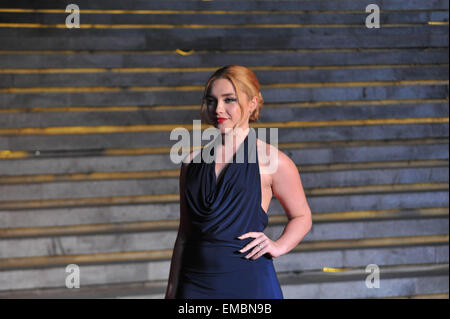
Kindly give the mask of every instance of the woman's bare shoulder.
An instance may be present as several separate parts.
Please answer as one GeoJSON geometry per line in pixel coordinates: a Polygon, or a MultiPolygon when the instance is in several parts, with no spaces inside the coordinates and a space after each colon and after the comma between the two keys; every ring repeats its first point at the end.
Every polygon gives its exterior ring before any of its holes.
{"type": "Polygon", "coordinates": [[[264,152],[269,153],[270,150],[277,149],[277,148],[270,144],[258,138],[257,139],[256,138],[257,142],[258,155],[259,155],[261,151],[266,151],[264,152]]]}
{"type": "MultiPolygon", "coordinates": [[[[278,153],[282,153],[278,148],[269,143],[264,142],[263,140],[257,139],[258,158],[259,157],[264,157],[265,161],[269,161],[269,163],[265,163],[270,165],[270,161],[274,161],[281,155],[278,153]]],[[[260,164],[262,164],[261,161],[260,159],[260,164]]]]}
{"type": "Polygon", "coordinates": [[[267,143],[257,138],[258,157],[260,169],[261,174],[265,174],[271,176],[276,173],[277,168],[279,164],[287,155],[282,152],[275,146],[269,143],[267,143]]]}

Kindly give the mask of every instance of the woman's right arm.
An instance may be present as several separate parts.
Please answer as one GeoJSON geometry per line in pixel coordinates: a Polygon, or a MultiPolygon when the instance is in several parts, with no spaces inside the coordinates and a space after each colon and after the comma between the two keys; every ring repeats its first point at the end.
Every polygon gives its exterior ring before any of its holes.
{"type": "Polygon", "coordinates": [[[186,234],[188,233],[188,218],[186,209],[186,205],[184,195],[184,188],[186,177],[186,169],[189,162],[187,164],[183,162],[182,163],[180,170],[179,186],[180,192],[180,220],[177,237],[175,243],[172,256],[169,276],[168,283],[166,291],[165,299],[174,299],[177,290],[179,279],[179,275],[183,251],[183,245],[186,238],[186,234]]]}
{"type": "Polygon", "coordinates": [[[179,279],[180,265],[183,251],[183,247],[182,238],[179,236],[177,236],[173,251],[171,262],[170,271],[166,292],[165,299],[174,299],[176,294],[179,279]]]}

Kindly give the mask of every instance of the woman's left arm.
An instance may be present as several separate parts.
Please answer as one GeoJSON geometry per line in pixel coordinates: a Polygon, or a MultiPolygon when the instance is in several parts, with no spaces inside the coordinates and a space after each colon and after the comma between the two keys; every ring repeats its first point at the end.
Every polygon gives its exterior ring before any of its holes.
{"type": "Polygon", "coordinates": [[[277,257],[287,253],[297,246],[300,242],[310,230],[312,226],[312,215],[306,198],[297,166],[287,155],[278,150],[278,158],[277,169],[272,175],[272,190],[274,194],[280,202],[284,209],[288,220],[288,222],[284,229],[282,234],[277,240],[273,241],[263,233],[256,232],[252,232],[241,235],[240,239],[251,237],[255,239],[243,248],[240,252],[244,252],[252,248],[254,249],[245,257],[255,259],[267,253],[273,257],[277,257]],[[258,248],[257,244],[261,244],[262,248],[258,248]]]}

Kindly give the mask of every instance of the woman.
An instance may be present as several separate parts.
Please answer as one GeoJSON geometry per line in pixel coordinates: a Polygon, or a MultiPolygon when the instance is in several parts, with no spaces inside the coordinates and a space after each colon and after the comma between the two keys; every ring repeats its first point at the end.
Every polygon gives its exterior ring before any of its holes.
{"type": "Polygon", "coordinates": [[[182,163],[180,171],[180,224],[173,252],[166,298],[259,298],[282,299],[283,295],[273,265],[273,259],[287,253],[295,247],[309,231],[312,225],[311,214],[304,192],[297,167],[290,158],[269,144],[255,138],[254,129],[249,129],[249,123],[257,120],[263,103],[258,80],[252,71],[244,66],[230,65],[217,70],[209,79],[204,90],[202,109],[202,119],[215,126],[221,134],[202,149],[190,153],[182,163]],[[268,223],[267,212],[273,193],[281,203],[289,220],[281,236],[276,241],[269,238],[262,232],[268,223]],[[270,153],[267,165],[263,165],[257,158],[262,158],[270,153]],[[235,163],[238,156],[244,162],[235,163]],[[267,170],[275,164],[277,169],[267,170]]]}

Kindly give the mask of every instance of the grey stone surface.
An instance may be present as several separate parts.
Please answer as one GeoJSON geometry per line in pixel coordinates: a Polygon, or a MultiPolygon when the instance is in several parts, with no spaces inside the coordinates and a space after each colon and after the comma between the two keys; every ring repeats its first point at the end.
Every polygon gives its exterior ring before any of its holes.
{"type": "MultiPolygon", "coordinates": [[[[325,24],[329,25],[275,28],[224,27],[216,28],[102,28],[72,30],[52,28],[0,28],[0,68],[107,68],[106,72],[80,73],[0,73],[0,110],[8,110],[0,114],[0,150],[40,152],[42,158],[0,160],[0,176],[142,171],[179,169],[179,163],[169,162],[168,154],[111,156],[102,156],[103,151],[114,148],[151,148],[172,146],[168,129],[152,132],[64,135],[31,135],[9,134],[2,129],[61,126],[149,125],[158,124],[188,125],[200,118],[199,109],[184,109],[186,105],[200,105],[203,85],[212,70],[226,64],[243,64],[255,69],[267,108],[263,108],[259,122],[322,121],[413,119],[408,124],[321,125],[279,128],[279,143],[322,142],[283,150],[300,168],[301,179],[313,214],[371,210],[398,209],[398,218],[372,220],[366,219],[315,223],[303,243],[325,240],[381,238],[448,234],[448,215],[429,218],[421,214],[421,209],[448,207],[448,99],[448,25],[426,25],[430,21],[448,21],[448,0],[381,1],[383,28],[368,30],[364,25],[366,0],[284,1],[282,9],[276,1],[112,1],[108,2],[108,9],[144,10],[237,10],[298,10],[315,11],[301,14],[202,15],[201,24],[325,24]],[[122,106],[146,106],[138,111],[72,112],[35,112],[30,108],[122,106]],[[321,195],[309,194],[309,189],[398,185],[406,186],[400,191],[374,190],[321,195]],[[182,69],[169,72],[116,73],[109,69],[118,67],[209,68],[192,71],[182,69]],[[379,161],[377,168],[352,168],[308,171],[304,165],[356,164],[379,161]],[[43,88],[106,87],[98,92],[24,92],[16,89],[43,88]],[[260,70],[258,66],[291,66],[322,67],[297,70],[260,70]],[[381,162],[402,161],[402,167],[381,167],[381,162]],[[440,164],[412,165],[420,160],[441,160],[440,164]],[[174,49],[195,50],[193,54],[184,56],[175,53],[174,49]],[[292,105],[301,102],[322,102],[309,107],[292,105]],[[160,105],[173,106],[164,110],[147,108],[160,105]],[[360,13],[329,12],[358,9],[360,13]],[[199,86],[179,91],[186,84],[199,86]],[[297,84],[286,87],[273,87],[285,83],[297,84]],[[4,50],[33,50],[18,53],[4,50]]],[[[448,243],[420,244],[291,252],[273,260],[286,298],[367,298],[439,293],[448,293],[448,243]],[[336,276],[322,273],[324,267],[356,267],[362,269],[370,263],[395,269],[382,276],[380,289],[366,289],[360,270],[336,276]]],[[[178,180],[176,176],[168,178],[74,181],[44,183],[0,184],[0,201],[29,200],[169,194],[175,195],[172,202],[15,210],[0,209],[0,228],[61,226],[179,219],[178,180]]],[[[177,229],[172,230],[6,238],[0,239],[0,266],[9,258],[172,249],[177,229]]],[[[148,261],[127,260],[122,263],[81,263],[81,286],[93,285],[88,297],[109,298],[162,298],[169,272],[170,260],[148,261]],[[150,283],[149,290],[132,288],[141,283],[150,283]]],[[[42,292],[70,297],[65,287],[65,265],[36,267],[0,270],[0,298],[12,293],[37,295],[42,292]]],[[[198,24],[199,14],[178,15],[86,14],[82,23],[198,24]]],[[[45,24],[58,23],[65,13],[2,13],[0,19],[7,23],[39,22],[45,24]]],[[[99,1],[78,0],[77,4],[84,9],[106,9],[99,1]]],[[[265,231],[272,239],[280,235],[284,224],[271,224],[265,231]]],[[[282,205],[274,198],[269,209],[270,216],[285,214],[282,205]]],[[[32,1],[5,2],[4,7],[36,8],[32,1]]],[[[39,3],[39,8],[60,8],[60,1],[53,0],[39,3]]]]}

